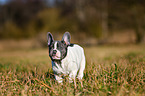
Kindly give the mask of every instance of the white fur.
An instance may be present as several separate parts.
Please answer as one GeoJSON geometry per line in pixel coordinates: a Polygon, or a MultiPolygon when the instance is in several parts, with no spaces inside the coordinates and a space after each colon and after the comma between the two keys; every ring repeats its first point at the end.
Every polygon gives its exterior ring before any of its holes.
{"type": "Polygon", "coordinates": [[[54,47],[53,51],[54,50],[57,50],[57,42],[55,42],[54,47]]]}
{"type": "Polygon", "coordinates": [[[55,74],[55,79],[60,83],[62,83],[62,79],[61,75],[63,74],[64,75],[69,75],[69,79],[71,83],[72,79],[75,79],[76,76],[76,74],[78,79],[82,79],[83,77],[83,72],[85,68],[85,57],[83,48],[76,44],[72,47],[69,46],[67,52],[67,56],[61,61],[61,65],[54,61],[52,61],[52,68],[55,74]],[[77,73],[78,71],[78,75],[77,73]]]}

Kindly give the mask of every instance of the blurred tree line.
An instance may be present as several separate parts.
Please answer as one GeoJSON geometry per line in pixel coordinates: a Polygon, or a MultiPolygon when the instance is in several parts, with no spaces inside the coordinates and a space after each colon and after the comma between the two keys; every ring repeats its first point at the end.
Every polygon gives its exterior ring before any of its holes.
{"type": "Polygon", "coordinates": [[[6,39],[13,38],[17,39],[26,38],[30,38],[35,36],[40,33],[44,32],[45,33],[49,31],[52,32],[58,32],[62,33],[63,32],[68,31],[72,32],[77,35],[79,33],[85,34],[88,36],[92,36],[96,38],[98,38],[102,40],[108,40],[105,38],[108,38],[113,31],[118,30],[133,29],[136,35],[136,43],[139,43],[144,41],[145,37],[145,0],[13,0],[9,1],[8,3],[4,5],[0,5],[0,39],[6,39]]]}

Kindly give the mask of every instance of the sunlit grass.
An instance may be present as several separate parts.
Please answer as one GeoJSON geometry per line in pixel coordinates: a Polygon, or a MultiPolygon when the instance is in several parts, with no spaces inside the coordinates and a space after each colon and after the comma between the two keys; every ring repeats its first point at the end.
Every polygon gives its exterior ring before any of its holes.
{"type": "Polygon", "coordinates": [[[84,95],[94,95],[94,96],[98,95],[102,96],[109,95],[122,96],[129,95],[133,95],[141,96],[145,95],[145,52],[144,50],[145,46],[120,46],[116,47],[110,46],[103,46],[99,47],[95,47],[85,48],[85,52],[87,61],[86,68],[84,74],[83,83],[83,87],[81,87],[81,83],[77,80],[77,87],[78,88],[74,89],[74,84],[72,83],[68,83],[67,81],[67,77],[65,78],[64,83],[63,85],[58,84],[54,79],[53,74],[53,72],[51,68],[51,62],[48,56],[47,50],[45,49],[33,50],[23,50],[9,51],[1,52],[0,57],[0,94],[5,95],[40,95],[38,96],[45,95],[63,95],[67,96],[68,95],[70,96],[75,95],[79,96],[84,95]]]}

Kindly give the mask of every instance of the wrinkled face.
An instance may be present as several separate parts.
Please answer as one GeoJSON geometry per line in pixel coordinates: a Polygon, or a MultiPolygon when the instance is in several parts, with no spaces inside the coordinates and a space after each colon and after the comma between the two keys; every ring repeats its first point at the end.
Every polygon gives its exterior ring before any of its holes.
{"type": "Polygon", "coordinates": [[[65,59],[65,57],[67,53],[67,46],[65,42],[63,41],[54,41],[54,43],[53,41],[49,47],[49,55],[52,60],[62,60],[64,57],[65,59]]]}
{"type": "Polygon", "coordinates": [[[60,60],[64,59],[67,54],[67,46],[71,45],[70,44],[70,36],[69,32],[65,32],[63,36],[61,41],[54,41],[54,39],[51,33],[49,31],[47,34],[47,38],[49,50],[49,55],[52,61],[56,60],[60,60]]]}

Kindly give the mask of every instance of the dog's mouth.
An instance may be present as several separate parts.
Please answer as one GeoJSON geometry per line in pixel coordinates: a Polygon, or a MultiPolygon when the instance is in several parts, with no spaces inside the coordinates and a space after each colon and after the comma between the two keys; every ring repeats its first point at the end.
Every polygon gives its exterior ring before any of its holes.
{"type": "Polygon", "coordinates": [[[58,50],[51,50],[49,54],[50,57],[54,60],[60,60],[61,58],[61,52],[58,50]]]}
{"type": "Polygon", "coordinates": [[[59,56],[55,55],[54,56],[53,54],[52,59],[57,60],[61,59],[59,56]]]}

